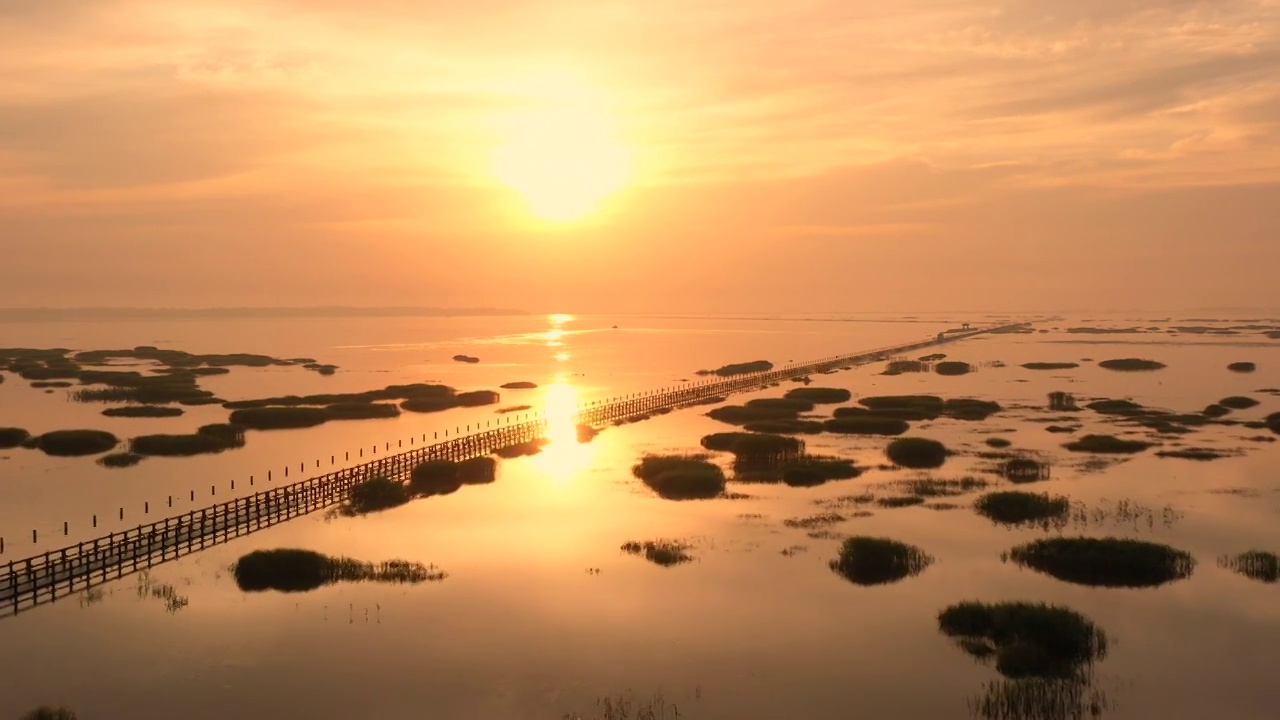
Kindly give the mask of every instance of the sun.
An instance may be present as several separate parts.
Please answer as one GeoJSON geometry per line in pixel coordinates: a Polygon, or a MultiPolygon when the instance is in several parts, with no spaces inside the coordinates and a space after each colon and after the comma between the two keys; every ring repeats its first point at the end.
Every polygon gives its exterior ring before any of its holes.
{"type": "Polygon", "coordinates": [[[584,103],[553,104],[548,107],[537,107],[504,117],[499,124],[500,140],[493,153],[492,172],[499,181],[519,193],[532,213],[546,220],[557,222],[572,221],[588,215],[606,198],[627,186],[630,174],[629,150],[612,129],[605,114],[600,110],[584,103]]]}

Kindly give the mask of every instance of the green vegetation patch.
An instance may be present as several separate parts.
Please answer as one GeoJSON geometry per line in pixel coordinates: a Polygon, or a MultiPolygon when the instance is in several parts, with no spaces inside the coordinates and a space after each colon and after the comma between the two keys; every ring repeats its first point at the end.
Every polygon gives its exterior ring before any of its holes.
{"type": "Polygon", "coordinates": [[[1118,371],[1132,371],[1142,372],[1159,370],[1168,366],[1157,361],[1147,359],[1131,358],[1122,358],[1101,361],[1098,364],[1101,368],[1118,371]]]}
{"type": "Polygon", "coordinates": [[[311,551],[298,549],[256,550],[240,558],[233,567],[237,587],[246,593],[273,590],[284,592],[300,592],[313,590],[325,585],[343,582],[372,582],[410,584],[443,580],[447,575],[439,569],[403,560],[394,560],[376,564],[343,557],[331,557],[311,551]]]}
{"type": "Polygon", "coordinates": [[[243,427],[233,424],[212,424],[200,427],[194,434],[158,434],[135,437],[129,441],[129,451],[134,454],[145,456],[167,456],[172,457],[216,453],[243,447],[245,443],[243,427]]]}
{"type": "Polygon", "coordinates": [[[816,387],[806,387],[789,390],[785,395],[785,399],[802,400],[817,404],[835,404],[849,401],[852,397],[852,393],[848,389],[816,387]]]}
{"type": "Polygon", "coordinates": [[[108,408],[102,411],[103,415],[109,417],[150,418],[164,418],[181,416],[185,413],[181,408],[156,405],[131,405],[127,406],[108,408]]]}
{"type": "Polygon", "coordinates": [[[975,509],[980,514],[996,523],[1011,525],[1026,524],[1065,519],[1070,511],[1070,500],[1064,496],[1051,496],[1046,493],[1039,494],[1019,491],[1003,491],[986,494],[975,501],[975,509]]]}
{"type": "Polygon", "coordinates": [[[119,443],[119,438],[105,431],[75,429],[77,430],[60,430],[47,433],[28,439],[23,445],[38,449],[51,456],[80,456],[104,453],[114,449],[119,443]]]}
{"type": "Polygon", "coordinates": [[[1151,443],[1134,440],[1126,440],[1106,435],[1086,435],[1074,441],[1063,445],[1066,449],[1076,452],[1084,452],[1106,454],[1134,454],[1142,452],[1151,447],[1151,443]]]}
{"type": "Polygon", "coordinates": [[[0,427],[0,449],[6,449],[18,447],[29,441],[31,437],[30,433],[26,430],[22,428],[10,427],[0,427]]]}
{"type": "Polygon", "coordinates": [[[896,439],[889,444],[885,451],[886,456],[898,466],[916,469],[930,469],[940,467],[944,464],[949,453],[946,447],[941,442],[927,438],[912,437],[896,439]]]}
{"type": "Polygon", "coordinates": [[[1270,584],[1280,581],[1280,556],[1274,553],[1252,550],[1241,554],[1232,556],[1224,556],[1218,559],[1220,566],[1242,575],[1250,579],[1270,584]]]}
{"type": "Polygon", "coordinates": [[[1107,635],[1086,617],[1064,607],[1022,602],[1006,602],[991,604],[970,601],[952,605],[938,615],[939,631],[956,641],[959,648],[980,661],[994,659],[997,671],[1009,678],[1074,678],[1094,662],[1105,657],[1108,649],[1107,635]]]}
{"type": "Polygon", "coordinates": [[[686,544],[670,540],[654,540],[641,542],[631,541],[623,544],[619,549],[629,554],[640,556],[657,565],[664,567],[670,567],[693,561],[693,557],[686,552],[692,548],[686,544]]]}
{"type": "Polygon", "coordinates": [[[837,558],[829,562],[830,569],[856,585],[870,586],[894,583],[922,572],[933,562],[933,558],[917,547],[888,538],[863,536],[856,536],[844,540],[837,558]]]}
{"type": "Polygon", "coordinates": [[[1040,539],[1015,548],[1008,555],[1017,564],[1068,582],[1098,587],[1153,587],[1189,577],[1195,566],[1193,558],[1187,553],[1165,545],[1120,538],[1059,538],[1040,539]]]}
{"type": "Polygon", "coordinates": [[[712,498],[721,495],[724,491],[726,480],[722,469],[709,462],[704,455],[646,455],[633,469],[633,473],[662,498],[675,500],[712,498]]]}

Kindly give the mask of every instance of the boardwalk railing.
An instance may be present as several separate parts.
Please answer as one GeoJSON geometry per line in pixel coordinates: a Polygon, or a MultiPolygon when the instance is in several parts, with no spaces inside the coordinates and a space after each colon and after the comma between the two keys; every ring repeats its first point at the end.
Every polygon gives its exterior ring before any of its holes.
{"type": "MultiPolygon", "coordinates": [[[[549,422],[545,414],[533,420],[470,434],[196,510],[187,513],[0,565],[0,618],[131,573],[345,501],[355,485],[371,477],[407,478],[417,465],[428,460],[463,460],[535,440],[545,435],[549,422]]],[[[1011,325],[949,333],[927,340],[789,365],[769,371],[684,385],[674,389],[636,394],[612,402],[594,403],[578,407],[571,422],[595,426],[701,403],[737,392],[756,390],[777,382],[886,359],[936,345],[1015,326],[1011,325]]]]}

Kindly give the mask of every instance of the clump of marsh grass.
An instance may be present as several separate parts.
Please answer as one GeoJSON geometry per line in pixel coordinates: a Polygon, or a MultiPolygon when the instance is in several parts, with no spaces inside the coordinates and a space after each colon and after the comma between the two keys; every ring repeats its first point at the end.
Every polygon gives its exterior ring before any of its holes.
{"type": "Polygon", "coordinates": [[[883,508],[890,509],[895,509],[920,505],[924,504],[925,498],[921,496],[910,495],[906,496],[894,496],[879,498],[876,500],[876,504],[883,508]]]}
{"type": "Polygon", "coordinates": [[[838,408],[835,413],[836,417],[856,416],[866,411],[876,415],[897,418],[910,421],[931,420],[943,417],[964,420],[983,420],[1002,409],[998,403],[968,398],[961,398],[945,400],[937,396],[927,395],[907,395],[903,396],[876,396],[859,399],[859,404],[868,409],[863,412],[857,408],[838,408]]]}
{"type": "Polygon", "coordinates": [[[745,362],[728,364],[714,370],[702,370],[696,371],[698,375],[715,375],[726,377],[737,375],[764,372],[774,369],[773,363],[765,360],[756,360],[745,362]]]}
{"type": "Polygon", "coordinates": [[[361,515],[390,509],[407,503],[413,497],[404,483],[382,476],[373,476],[355,485],[351,490],[341,512],[347,516],[361,515]]]}
{"type": "Polygon", "coordinates": [[[1074,452],[1083,452],[1109,454],[1134,454],[1142,452],[1151,447],[1152,443],[1134,440],[1126,440],[1106,435],[1087,435],[1072,442],[1064,444],[1063,447],[1074,452]]]}
{"type": "Polygon", "coordinates": [[[396,405],[387,403],[349,402],[351,403],[337,403],[323,407],[327,420],[350,420],[388,418],[394,418],[400,416],[400,410],[396,405]]]}
{"type": "Polygon", "coordinates": [[[459,354],[452,357],[453,361],[471,364],[479,363],[480,361],[479,357],[470,356],[463,354],[459,354]]]}
{"type": "Polygon", "coordinates": [[[194,434],[159,434],[134,437],[129,443],[129,453],[146,456],[166,456],[173,457],[215,453],[243,447],[245,442],[243,428],[234,424],[213,424],[200,427],[194,434]]]}
{"type": "Polygon", "coordinates": [[[932,557],[917,547],[888,538],[863,536],[846,538],[841,546],[838,557],[828,563],[831,569],[854,584],[869,586],[893,583],[923,572],[933,561],[932,557]]]}
{"type": "Polygon", "coordinates": [[[104,453],[114,449],[119,443],[119,439],[111,433],[95,430],[58,430],[30,438],[24,442],[24,446],[32,447],[52,456],[80,456],[104,453]]]}
{"type": "Polygon", "coordinates": [[[630,541],[622,545],[620,549],[629,554],[643,556],[646,560],[663,567],[670,567],[689,562],[695,559],[685,551],[692,548],[687,544],[671,540],[654,540],[645,542],[630,541]]]}
{"type": "Polygon", "coordinates": [[[1117,359],[1105,360],[1098,363],[1099,366],[1105,369],[1120,371],[1140,372],[1160,370],[1168,366],[1157,361],[1147,359],[1131,358],[1121,358],[1117,359]]]}
{"type": "Polygon", "coordinates": [[[1082,720],[1086,718],[1098,719],[1110,705],[1105,693],[1093,687],[1089,677],[1067,678],[1025,678],[1014,680],[1002,680],[985,684],[983,694],[969,700],[971,714],[984,720],[1082,720]]]}
{"type": "Polygon", "coordinates": [[[1036,524],[1044,526],[1066,520],[1071,508],[1069,499],[1063,496],[1051,496],[1046,493],[1039,494],[1017,491],[1002,491],[987,494],[979,498],[974,505],[977,512],[995,523],[1010,525],[1036,524]]]}
{"type": "Polygon", "coordinates": [[[1097,587],[1153,587],[1189,577],[1196,563],[1188,553],[1165,545],[1120,538],[1059,538],[1040,539],[1015,548],[1008,555],[1013,562],[1064,581],[1097,587]]]}
{"type": "Polygon", "coordinates": [[[849,401],[853,395],[848,389],[816,387],[793,388],[786,393],[784,398],[805,401],[816,404],[835,404],[849,401]]]}
{"type": "Polygon", "coordinates": [[[504,414],[516,412],[520,412],[532,409],[532,405],[516,405],[514,406],[506,406],[495,410],[495,414],[504,414]]]}
{"type": "Polygon", "coordinates": [[[102,411],[102,415],[109,417],[148,418],[164,418],[181,416],[185,413],[181,408],[156,405],[130,405],[128,406],[107,408],[102,411]]]}
{"type": "Polygon", "coordinates": [[[1172,450],[1164,450],[1154,453],[1159,457],[1191,460],[1198,461],[1210,461],[1229,457],[1231,453],[1205,448],[1192,447],[1172,450]]]}
{"type": "Polygon", "coordinates": [[[948,376],[958,376],[965,375],[971,372],[973,368],[970,364],[964,362],[954,361],[946,361],[935,364],[934,368],[934,372],[939,375],[948,376]]]}
{"type": "Polygon", "coordinates": [[[803,454],[804,443],[799,439],[783,435],[742,432],[729,432],[727,433],[716,433],[702,437],[701,445],[708,450],[730,452],[737,456],[780,462],[803,454]]]}
{"type": "Polygon", "coordinates": [[[824,430],[824,422],[817,420],[789,419],[779,419],[750,422],[743,425],[743,429],[750,432],[773,434],[821,434],[824,430]]]}
{"type": "Polygon", "coordinates": [[[823,422],[823,426],[826,431],[838,434],[853,434],[894,436],[903,434],[910,429],[909,423],[905,420],[892,417],[886,417],[869,413],[834,417],[823,422]]]}
{"type": "Polygon", "coordinates": [[[994,659],[996,670],[1008,678],[1079,678],[1083,671],[1108,653],[1108,640],[1105,633],[1086,617],[1065,607],[1019,602],[1006,602],[991,604],[969,601],[949,606],[938,615],[939,631],[956,641],[957,646],[972,657],[985,662],[994,659]]]}
{"type": "Polygon", "coordinates": [[[941,467],[950,453],[941,442],[927,438],[911,437],[894,440],[888,445],[885,451],[886,456],[895,464],[902,467],[917,469],[929,469],[941,467]]]}
{"type": "Polygon", "coordinates": [[[115,453],[104,456],[97,461],[98,464],[106,468],[117,469],[131,467],[139,463],[144,459],[144,455],[129,452],[123,453],[115,453]]]}
{"type": "Polygon", "coordinates": [[[1050,410],[1056,412],[1072,412],[1080,410],[1073,395],[1063,391],[1055,391],[1048,394],[1048,405],[1050,410]]]}
{"type": "Polygon", "coordinates": [[[262,407],[233,410],[228,419],[231,423],[255,430],[307,428],[317,426],[330,420],[328,413],[323,408],[311,407],[262,407]]]}
{"type": "Polygon", "coordinates": [[[828,512],[800,518],[790,518],[783,521],[784,526],[794,529],[798,529],[809,530],[826,527],[846,521],[848,518],[833,512],[828,512]]]}
{"type": "Polygon", "coordinates": [[[788,397],[782,398],[762,398],[752,399],[746,402],[745,407],[753,409],[762,409],[768,411],[774,411],[796,413],[813,411],[815,403],[811,400],[788,397]]]}
{"type": "Polygon", "coordinates": [[[550,442],[545,438],[535,438],[535,439],[521,443],[500,448],[494,451],[493,454],[504,459],[512,459],[529,456],[537,455],[550,442]]]}
{"type": "Polygon", "coordinates": [[[78,720],[78,716],[75,712],[68,708],[63,706],[56,707],[48,706],[40,706],[22,715],[19,720],[78,720]]]}
{"type": "Polygon", "coordinates": [[[1210,418],[1221,418],[1231,413],[1231,409],[1218,404],[1211,404],[1202,409],[1202,414],[1210,418]]]}
{"type": "Polygon", "coordinates": [[[72,387],[73,383],[66,381],[36,381],[30,383],[31,387],[37,389],[64,388],[72,387]]]}
{"type": "Polygon", "coordinates": [[[1079,364],[1074,362],[1030,362],[1020,366],[1026,369],[1045,371],[1074,369],[1079,367],[1079,364]]]}
{"type": "Polygon", "coordinates": [[[708,417],[727,424],[738,425],[763,421],[792,420],[797,419],[798,410],[789,402],[784,405],[773,403],[761,403],[756,399],[745,405],[728,405],[715,408],[706,413],[708,417]]]}
{"type": "Polygon", "coordinates": [[[31,437],[30,433],[26,430],[22,428],[10,427],[0,427],[0,449],[6,449],[18,447],[29,441],[31,437]]]}
{"type": "Polygon", "coordinates": [[[707,455],[646,455],[633,469],[633,473],[662,498],[676,500],[713,498],[722,494],[725,488],[725,477],[721,468],[707,461],[707,455]]]}
{"type": "Polygon", "coordinates": [[[861,475],[862,470],[855,465],[853,461],[839,458],[815,456],[805,456],[800,458],[784,462],[780,468],[782,480],[786,485],[794,487],[811,487],[823,484],[831,480],[852,479],[861,475]]]}
{"type": "Polygon", "coordinates": [[[1220,566],[1253,580],[1265,583],[1275,583],[1280,581],[1280,556],[1274,553],[1254,550],[1232,556],[1222,556],[1218,561],[1220,566]]]}
{"type": "Polygon", "coordinates": [[[1261,403],[1256,399],[1245,396],[1231,396],[1218,401],[1217,404],[1230,409],[1239,410],[1249,409],[1257,406],[1261,403]]]}
{"type": "Polygon", "coordinates": [[[668,704],[661,694],[657,694],[650,700],[639,701],[629,693],[616,698],[608,697],[598,698],[596,702],[597,711],[589,717],[576,713],[566,713],[561,720],[676,720],[686,716],[675,703],[668,704]]]}
{"type": "Polygon", "coordinates": [[[1050,465],[1028,457],[1014,457],[1004,462],[999,468],[999,474],[1009,481],[1018,484],[1041,481],[1049,479],[1051,471],[1050,465]]]}
{"type": "Polygon", "coordinates": [[[440,459],[424,461],[413,468],[409,482],[409,490],[418,495],[425,496],[447,494],[455,491],[465,484],[489,484],[496,480],[497,463],[492,457],[478,457],[460,461],[440,459]]]}
{"type": "Polygon", "coordinates": [[[986,488],[989,484],[986,480],[975,477],[964,477],[956,479],[921,478],[896,481],[878,487],[892,488],[905,494],[922,498],[955,497],[971,493],[986,488]]]}
{"type": "Polygon", "coordinates": [[[527,381],[518,381],[516,382],[511,382],[500,385],[500,388],[505,389],[535,389],[539,386],[536,383],[527,381]]]}
{"type": "Polygon", "coordinates": [[[985,440],[985,444],[990,447],[998,449],[1009,448],[1012,444],[1012,442],[1006,438],[1000,437],[992,437],[985,440]]]}
{"type": "Polygon", "coordinates": [[[1257,367],[1255,363],[1251,362],[1237,362],[1227,365],[1229,371],[1240,373],[1251,373],[1256,371],[1257,367]]]}
{"type": "Polygon", "coordinates": [[[403,560],[393,560],[376,564],[343,557],[331,557],[312,551],[297,549],[256,550],[240,558],[232,568],[237,585],[242,591],[251,592],[274,590],[285,592],[297,592],[313,590],[325,585],[343,582],[372,582],[410,584],[443,580],[447,575],[437,568],[403,560]]]}

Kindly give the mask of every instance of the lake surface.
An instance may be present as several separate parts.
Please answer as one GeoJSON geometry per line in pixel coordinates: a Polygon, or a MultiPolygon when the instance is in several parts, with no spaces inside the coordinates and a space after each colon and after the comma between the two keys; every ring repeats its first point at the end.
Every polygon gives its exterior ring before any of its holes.
{"type": "MultiPolygon", "coordinates": [[[[938,632],[937,614],[955,602],[1018,600],[1063,604],[1093,619],[1113,641],[1092,679],[1101,718],[1275,718],[1274,669],[1280,666],[1280,588],[1219,567],[1218,557],[1254,549],[1280,553],[1280,455],[1273,432],[1241,425],[1206,425],[1183,437],[1159,437],[1089,410],[1072,414],[1073,435],[1048,433],[1047,393],[1066,390],[1078,399],[1121,398],[1180,412],[1196,412],[1226,396],[1249,395],[1262,404],[1227,416],[1243,423],[1280,411],[1280,397],[1261,389],[1280,387],[1280,342],[1251,329],[1230,335],[1166,332],[1175,325],[1238,326],[1258,318],[1090,318],[1040,321],[1044,334],[984,336],[939,348],[976,371],[956,378],[926,372],[883,376],[884,363],[812,378],[814,386],[848,388],[857,397],[922,393],[999,401],[1004,410],[984,421],[915,421],[909,434],[941,440],[956,454],[928,473],[891,468],[884,455],[887,437],[805,435],[808,452],[852,459],[867,470],[858,478],[807,488],[733,481],[731,455],[716,453],[740,499],[676,502],[659,499],[629,471],[645,453],[696,452],[705,434],[734,429],[692,408],[605,430],[587,444],[559,438],[536,456],[500,461],[498,480],[360,518],[306,516],[0,621],[0,717],[13,717],[41,703],[68,705],[85,718],[560,718],[575,711],[591,718],[601,697],[661,698],[688,718],[961,718],[999,675],[938,632]],[[1139,538],[1186,550],[1198,561],[1191,577],[1154,588],[1122,589],[1074,585],[1001,560],[1014,545],[1052,535],[1139,538]],[[1065,526],[1047,529],[997,526],[971,509],[981,491],[896,509],[848,498],[901,496],[891,484],[910,479],[979,477],[994,490],[1010,490],[986,441],[995,434],[1051,466],[1050,479],[1017,488],[1070,497],[1079,510],[1065,526]],[[417,585],[339,584],[304,593],[241,592],[229,568],[252,550],[294,547],[374,562],[398,558],[439,566],[449,577],[417,585]],[[843,536],[884,536],[917,545],[935,559],[921,575],[883,586],[856,586],[828,569],[843,536]],[[1144,439],[1163,446],[1122,458],[1067,451],[1061,444],[1092,432],[1144,439]],[[623,543],[661,538],[683,540],[696,561],[665,569],[618,550],[623,543]],[[1168,366],[1148,374],[1104,370],[1096,360],[1147,357],[1168,366]],[[1231,456],[1207,463],[1155,455],[1178,447],[1217,448],[1231,456]],[[1067,333],[1076,326],[1160,328],[1139,334],[1067,333]],[[785,523],[828,511],[849,519],[815,528],[785,523]],[[1033,372],[1021,363],[1080,362],[1076,369],[1033,372]],[[1257,362],[1254,374],[1228,372],[1237,360],[1257,362]]],[[[566,413],[575,404],[679,384],[701,369],[744,360],[799,361],[930,337],[975,317],[648,318],[642,317],[516,317],[2,324],[3,345],[87,349],[152,345],[198,352],[254,352],[339,365],[331,378],[295,367],[241,368],[200,382],[226,400],[277,395],[370,390],[402,382],[438,382],[469,391],[527,379],[540,389],[503,392],[502,403],[566,413]],[[455,353],[478,356],[478,365],[453,362],[455,353]]],[[[216,455],[148,460],[128,469],[102,469],[89,458],[51,458],[31,449],[0,450],[0,563],[164,516],[171,495],[175,514],[258,489],[270,469],[275,483],[358,462],[458,428],[502,421],[494,406],[248,434],[245,447],[216,455]]],[[[123,438],[150,432],[184,432],[227,417],[219,405],[192,408],[175,420],[108,418],[59,389],[47,394],[8,372],[0,389],[0,427],[105,429],[123,438]]],[[[795,384],[729,398],[779,397],[795,384]]]]}

